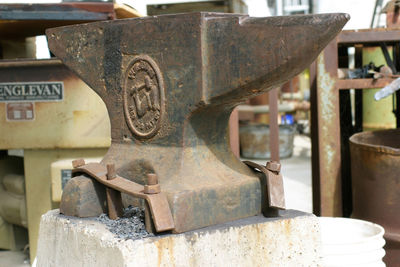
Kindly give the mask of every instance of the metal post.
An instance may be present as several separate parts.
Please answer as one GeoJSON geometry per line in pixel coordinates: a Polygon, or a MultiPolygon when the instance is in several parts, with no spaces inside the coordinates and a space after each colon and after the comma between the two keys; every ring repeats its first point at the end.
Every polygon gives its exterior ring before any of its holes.
{"type": "Polygon", "coordinates": [[[323,51],[318,58],[316,62],[316,86],[313,90],[312,95],[314,95],[311,103],[312,113],[312,142],[313,150],[312,161],[313,171],[312,175],[313,183],[313,208],[315,214],[323,216],[342,216],[341,164],[341,147],[339,113],[339,93],[336,84],[337,78],[338,56],[337,40],[335,38],[323,51]],[[315,154],[316,147],[319,151],[315,154]]]}
{"type": "Polygon", "coordinates": [[[270,120],[270,142],[271,160],[279,162],[280,161],[279,156],[279,135],[278,114],[278,92],[279,88],[275,88],[269,92],[269,96],[270,120]]]}

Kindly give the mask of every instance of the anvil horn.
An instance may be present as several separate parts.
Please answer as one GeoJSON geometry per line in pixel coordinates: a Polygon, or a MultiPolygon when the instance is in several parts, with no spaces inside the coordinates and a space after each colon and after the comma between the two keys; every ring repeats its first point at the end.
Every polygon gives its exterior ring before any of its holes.
{"type": "MultiPolygon", "coordinates": [[[[114,163],[118,174],[143,185],[147,173],[157,173],[162,191],[167,194],[175,224],[174,232],[182,232],[214,224],[251,216],[260,213],[265,192],[258,176],[232,154],[229,148],[227,126],[230,113],[233,108],[250,97],[267,91],[279,85],[308,67],[326,45],[338,34],[350,17],[345,14],[329,14],[280,17],[252,18],[245,15],[209,13],[191,13],[92,23],[46,30],[50,50],[97,92],[106,104],[110,116],[112,144],[102,163],[114,163]]],[[[66,205],[75,205],[80,202],[73,198],[73,191],[64,190],[64,195],[71,194],[66,205]]]]}
{"type": "Polygon", "coordinates": [[[49,29],[47,33],[50,50],[74,71],[101,96],[107,91],[120,89],[121,71],[125,68],[123,59],[130,56],[144,54],[150,55],[159,65],[162,73],[174,73],[174,79],[181,85],[187,87],[184,75],[188,75],[192,69],[202,70],[201,75],[195,74],[200,80],[195,83],[195,89],[198,94],[194,101],[208,103],[220,100],[226,102],[233,98],[232,102],[238,103],[238,97],[242,100],[263,92],[286,81],[299,73],[311,63],[325,46],[335,37],[349,19],[348,14],[329,14],[256,18],[245,15],[225,15],[214,13],[194,13],[190,14],[140,18],[109,22],[111,21],[49,29]],[[174,60],[175,64],[162,66],[170,60],[174,60]],[[188,31],[184,34],[181,30],[188,31]]]}
{"type": "Polygon", "coordinates": [[[341,30],[350,17],[346,14],[325,14],[321,15],[289,16],[259,18],[245,17],[238,18],[238,24],[223,24],[208,22],[208,28],[206,49],[208,56],[206,87],[208,91],[209,101],[221,101],[225,103],[232,100],[234,103],[239,97],[242,101],[282,84],[308,67],[321,51],[341,30]]]}

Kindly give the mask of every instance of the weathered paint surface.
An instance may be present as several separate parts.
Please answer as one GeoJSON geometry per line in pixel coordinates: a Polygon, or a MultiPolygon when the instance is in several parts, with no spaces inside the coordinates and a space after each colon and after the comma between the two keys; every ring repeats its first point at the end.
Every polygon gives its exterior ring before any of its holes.
{"type": "MultiPolygon", "coordinates": [[[[320,107],[321,111],[320,116],[323,121],[331,122],[338,119],[337,107],[334,105],[337,101],[337,96],[335,96],[335,78],[328,73],[325,68],[325,63],[324,56],[322,55],[317,59],[318,63],[318,77],[319,91],[321,103],[320,107]]],[[[332,148],[332,143],[326,141],[322,147],[324,157],[323,161],[326,166],[331,166],[334,161],[334,157],[336,153],[332,148]]],[[[330,125],[324,124],[322,123],[321,127],[320,132],[322,136],[327,137],[331,134],[331,130],[330,125]]]]}
{"type": "Polygon", "coordinates": [[[320,195],[319,199],[314,199],[314,209],[318,215],[325,216],[342,216],[341,177],[340,146],[339,97],[339,92],[336,87],[337,73],[337,44],[335,39],[326,48],[317,59],[317,100],[315,104],[317,105],[318,121],[317,125],[318,129],[318,133],[319,161],[312,164],[319,164],[319,173],[314,175],[312,179],[319,179],[319,188],[314,188],[314,192],[319,189],[320,195]]]}
{"type": "Polygon", "coordinates": [[[77,148],[105,148],[109,147],[111,142],[110,133],[110,123],[106,108],[103,101],[81,80],[69,70],[58,60],[50,59],[52,60],[11,62],[4,61],[0,63],[0,82],[25,82],[62,81],[64,84],[64,95],[62,101],[46,102],[38,102],[34,103],[34,119],[29,121],[7,121],[6,116],[6,103],[0,101],[0,149],[18,149],[77,148]]]}

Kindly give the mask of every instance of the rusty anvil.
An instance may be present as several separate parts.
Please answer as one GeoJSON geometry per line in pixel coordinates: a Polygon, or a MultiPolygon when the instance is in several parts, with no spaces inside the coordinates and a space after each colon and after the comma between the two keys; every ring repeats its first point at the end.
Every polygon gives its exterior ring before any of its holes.
{"type": "MultiPolygon", "coordinates": [[[[159,212],[170,211],[170,216],[159,225],[158,231],[169,230],[177,233],[260,214],[265,204],[266,194],[265,181],[260,178],[262,174],[246,166],[230,150],[229,142],[228,119],[233,109],[251,97],[265,92],[280,85],[308,67],[326,45],[338,34],[350,17],[345,14],[331,14],[257,18],[235,14],[205,13],[189,13],[100,22],[49,29],[47,33],[50,50],[87,83],[105,102],[111,122],[112,145],[100,164],[87,166],[82,163],[75,166],[77,175],[83,173],[110,187],[122,192],[128,187],[140,196],[150,174],[156,175],[165,200],[153,200],[152,218],[159,212]],[[110,176],[118,177],[118,182],[107,184],[107,171],[114,173],[110,176]]],[[[99,215],[99,209],[92,206],[106,198],[98,186],[87,186],[89,178],[79,176],[70,180],[63,192],[61,213],[83,217],[99,215]]]]}

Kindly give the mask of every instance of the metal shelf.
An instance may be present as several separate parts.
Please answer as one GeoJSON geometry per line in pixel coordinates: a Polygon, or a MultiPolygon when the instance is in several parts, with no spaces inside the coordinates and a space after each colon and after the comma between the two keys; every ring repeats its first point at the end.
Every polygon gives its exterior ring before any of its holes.
{"type": "MultiPolygon", "coordinates": [[[[347,51],[346,47],[379,46],[383,43],[390,45],[397,44],[394,55],[398,60],[399,56],[400,29],[369,29],[354,31],[344,31],[324,49],[316,61],[310,68],[311,94],[312,156],[313,201],[314,213],[323,216],[348,216],[351,211],[351,191],[350,156],[348,138],[354,133],[362,131],[362,89],[380,88],[385,86],[394,80],[390,78],[372,79],[338,79],[337,72],[339,61],[339,51],[347,51]],[[350,94],[348,89],[360,89],[355,92],[356,99],[355,112],[355,125],[352,124],[350,94]]],[[[356,67],[360,67],[362,56],[356,54],[356,67]]],[[[356,48],[356,52],[362,49],[356,48]]]]}
{"type": "Polygon", "coordinates": [[[337,89],[341,90],[350,89],[368,89],[381,88],[386,86],[396,79],[388,78],[383,78],[375,79],[369,78],[371,79],[340,79],[336,81],[336,85],[337,89]]]}

